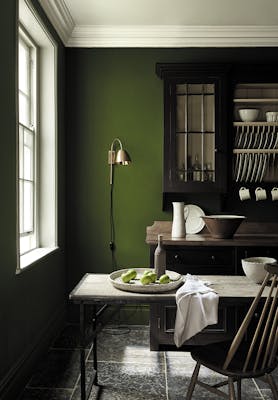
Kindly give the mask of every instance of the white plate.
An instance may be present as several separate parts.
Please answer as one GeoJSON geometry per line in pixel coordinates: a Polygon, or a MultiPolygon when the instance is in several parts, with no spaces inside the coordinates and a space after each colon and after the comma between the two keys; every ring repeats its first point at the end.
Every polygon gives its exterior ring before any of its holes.
{"type": "Polygon", "coordinates": [[[258,154],[254,154],[254,163],[253,168],[252,175],[250,179],[250,182],[253,182],[255,178],[257,170],[258,162],[258,154]]]}
{"type": "Polygon", "coordinates": [[[249,160],[247,172],[246,179],[245,178],[246,182],[247,182],[251,176],[253,164],[254,164],[253,154],[249,154],[249,160]]]}
{"type": "Polygon", "coordinates": [[[237,172],[236,181],[237,183],[239,180],[239,178],[241,173],[242,163],[242,159],[243,155],[241,152],[239,155],[239,161],[238,165],[237,169],[238,168],[237,172]]]}
{"type": "Polygon", "coordinates": [[[126,268],[128,269],[123,269],[112,272],[109,276],[109,279],[113,286],[120,290],[138,293],[161,293],[170,291],[175,289],[181,285],[184,281],[183,276],[173,271],[166,270],[166,274],[168,275],[171,280],[171,282],[165,284],[155,283],[144,285],[139,281],[145,270],[152,270],[149,268],[132,268],[136,270],[137,274],[136,279],[132,280],[128,283],[124,283],[121,278],[121,275],[129,270],[130,268],[126,268]]]}
{"type": "Polygon", "coordinates": [[[264,159],[262,169],[261,175],[260,178],[260,182],[261,182],[264,176],[266,168],[267,162],[267,156],[268,158],[267,154],[265,154],[263,155],[264,159]]]}
{"type": "Polygon", "coordinates": [[[243,157],[244,161],[243,162],[242,173],[240,179],[240,181],[244,181],[245,179],[245,178],[247,171],[248,162],[249,158],[249,154],[245,153],[244,152],[243,157]]]}
{"type": "Polygon", "coordinates": [[[258,166],[257,172],[255,180],[256,183],[258,181],[260,176],[263,164],[263,154],[261,153],[262,154],[258,154],[259,161],[258,166]]]}
{"type": "Polygon", "coordinates": [[[203,210],[199,207],[195,205],[189,204],[184,206],[184,210],[185,224],[186,233],[193,234],[198,233],[202,230],[205,225],[205,223],[201,217],[201,216],[205,216],[205,214],[203,210]]]}

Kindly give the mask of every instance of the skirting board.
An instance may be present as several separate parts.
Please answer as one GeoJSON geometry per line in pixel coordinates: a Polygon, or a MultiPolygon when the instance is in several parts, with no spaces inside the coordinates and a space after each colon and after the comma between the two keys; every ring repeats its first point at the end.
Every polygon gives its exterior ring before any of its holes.
{"type": "Polygon", "coordinates": [[[47,351],[48,348],[55,335],[64,324],[66,312],[66,304],[63,304],[55,313],[38,335],[36,340],[30,342],[30,346],[27,347],[19,359],[14,364],[0,382],[0,400],[6,400],[15,399],[23,389],[29,379],[35,364],[42,354],[47,351]]]}

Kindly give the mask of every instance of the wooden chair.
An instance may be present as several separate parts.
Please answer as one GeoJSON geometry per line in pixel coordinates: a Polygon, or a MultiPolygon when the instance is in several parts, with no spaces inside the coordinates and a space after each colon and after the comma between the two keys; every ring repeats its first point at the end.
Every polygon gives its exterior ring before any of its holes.
{"type": "Polygon", "coordinates": [[[241,400],[241,380],[245,378],[251,378],[260,377],[270,385],[274,399],[278,400],[278,393],[277,388],[271,373],[277,365],[278,329],[278,311],[277,302],[278,290],[277,286],[278,264],[269,264],[265,266],[267,274],[256,297],[252,303],[239,329],[232,342],[220,343],[198,347],[191,352],[191,356],[197,363],[194,370],[187,393],[186,400],[191,400],[196,383],[213,393],[230,400],[236,400],[236,394],[234,382],[237,382],[237,399],[241,400]],[[228,378],[225,381],[212,385],[199,381],[198,377],[200,366],[204,366],[228,378]],[[258,314],[259,311],[258,323],[250,340],[246,340],[247,329],[252,319],[254,313],[258,314]],[[228,384],[228,395],[218,388],[228,384]],[[261,297],[265,289],[267,297],[261,297]]]}

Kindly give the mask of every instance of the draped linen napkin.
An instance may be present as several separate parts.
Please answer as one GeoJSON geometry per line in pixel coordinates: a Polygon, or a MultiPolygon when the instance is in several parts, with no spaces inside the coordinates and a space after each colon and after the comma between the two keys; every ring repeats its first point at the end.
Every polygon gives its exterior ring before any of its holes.
{"type": "Polygon", "coordinates": [[[198,277],[187,274],[185,283],[176,291],[176,300],[177,308],[174,335],[174,341],[177,347],[179,347],[187,340],[202,330],[208,325],[215,324],[218,322],[218,308],[219,296],[213,289],[209,287],[202,281],[198,277]]]}

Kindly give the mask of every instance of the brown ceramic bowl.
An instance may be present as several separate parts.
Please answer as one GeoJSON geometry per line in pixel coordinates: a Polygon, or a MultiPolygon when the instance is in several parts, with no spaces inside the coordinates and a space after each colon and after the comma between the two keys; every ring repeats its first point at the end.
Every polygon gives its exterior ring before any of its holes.
{"type": "Polygon", "coordinates": [[[242,222],[245,218],[244,216],[232,215],[210,215],[208,216],[201,216],[205,223],[208,230],[213,238],[221,239],[225,239],[232,238],[234,234],[242,222]]]}

